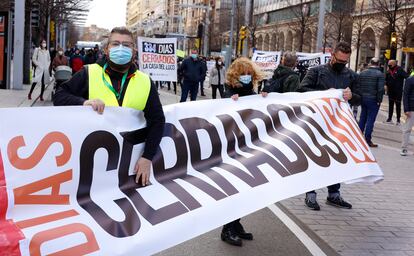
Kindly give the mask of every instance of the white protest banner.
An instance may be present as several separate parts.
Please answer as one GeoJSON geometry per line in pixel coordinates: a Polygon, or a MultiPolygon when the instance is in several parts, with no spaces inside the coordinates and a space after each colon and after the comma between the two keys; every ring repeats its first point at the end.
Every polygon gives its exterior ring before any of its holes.
{"type": "Polygon", "coordinates": [[[138,46],[139,66],[139,70],[149,75],[153,81],[177,81],[177,58],[176,54],[177,46],[177,38],[152,38],[138,37],[138,46]]]}
{"type": "Polygon", "coordinates": [[[272,94],[265,98],[258,95],[240,98],[237,102],[227,99],[170,105],[165,107],[166,123],[159,151],[153,160],[151,185],[143,187],[136,183],[132,170],[144,147],[145,135],[145,120],[142,113],[126,108],[106,108],[103,115],[99,115],[89,107],[63,107],[0,109],[2,120],[0,128],[0,251],[6,255],[149,255],[173,246],[284,199],[335,183],[344,182],[381,180],[383,175],[362,135],[347,103],[340,100],[342,91],[330,90],[325,92],[272,94]]]}
{"type": "Polygon", "coordinates": [[[256,50],[253,55],[252,57],[252,61],[256,63],[256,64],[261,70],[265,75],[265,79],[270,79],[272,76],[274,71],[277,67],[279,65],[281,56],[281,52],[262,51],[258,51],[256,50]]]}

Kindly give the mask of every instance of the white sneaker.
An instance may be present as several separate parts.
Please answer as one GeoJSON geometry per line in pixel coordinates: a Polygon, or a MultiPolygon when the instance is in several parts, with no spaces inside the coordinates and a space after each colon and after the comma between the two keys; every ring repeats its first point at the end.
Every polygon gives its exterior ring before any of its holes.
{"type": "Polygon", "coordinates": [[[400,153],[401,156],[407,156],[408,151],[406,150],[408,149],[402,149],[400,153]]]}

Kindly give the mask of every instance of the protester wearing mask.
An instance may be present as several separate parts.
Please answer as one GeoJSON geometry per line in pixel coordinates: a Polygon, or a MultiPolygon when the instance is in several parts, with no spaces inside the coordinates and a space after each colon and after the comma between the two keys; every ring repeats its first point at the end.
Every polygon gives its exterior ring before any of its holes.
{"type": "Polygon", "coordinates": [[[63,49],[59,47],[58,50],[57,54],[53,60],[52,65],[53,69],[55,70],[58,66],[67,66],[69,65],[67,57],[64,54],[64,53],[63,49]]]}
{"type": "Polygon", "coordinates": [[[79,105],[90,106],[96,111],[101,114],[103,113],[105,106],[118,106],[127,107],[143,111],[147,124],[147,132],[144,151],[142,156],[138,160],[134,168],[137,174],[135,180],[139,186],[146,186],[149,182],[151,162],[158,148],[162,137],[165,119],[161,103],[155,86],[149,76],[139,71],[133,62],[133,57],[136,53],[134,37],[128,29],[121,27],[112,30],[108,38],[108,44],[105,50],[107,58],[100,59],[96,64],[86,65],[67,82],[62,84],[56,93],[54,100],[54,105],[58,106],[71,105],[79,105]]]}
{"type": "Polygon", "coordinates": [[[396,107],[397,121],[396,125],[400,125],[401,111],[401,106],[403,90],[404,83],[405,79],[410,76],[405,72],[403,68],[399,67],[396,60],[390,60],[388,63],[388,71],[386,75],[386,85],[389,102],[389,109],[388,118],[386,122],[391,124],[393,115],[394,103],[396,107]]]}
{"type": "Polygon", "coordinates": [[[183,76],[182,93],[180,102],[185,102],[187,99],[189,92],[190,94],[191,101],[195,101],[197,98],[199,83],[204,79],[203,64],[200,60],[197,53],[197,49],[191,50],[191,55],[183,61],[180,67],[180,71],[183,76]]]}
{"type": "MultiPolygon", "coordinates": [[[[361,96],[359,91],[358,78],[357,74],[348,68],[346,66],[351,55],[351,46],[345,42],[339,42],[334,49],[331,60],[328,64],[323,65],[312,68],[309,70],[301,83],[297,91],[301,92],[314,91],[320,91],[332,89],[343,89],[343,99],[353,105],[360,105],[361,96]]],[[[352,205],[345,201],[341,196],[339,191],[340,187],[340,184],[335,184],[328,187],[328,195],[326,203],[338,207],[351,209],[352,205]]],[[[305,205],[314,210],[320,210],[320,206],[316,200],[316,191],[311,191],[306,194],[305,205]]]]}
{"type": "Polygon", "coordinates": [[[216,100],[217,90],[218,90],[221,98],[224,98],[224,93],[225,73],[225,68],[222,60],[219,56],[216,59],[216,64],[212,69],[210,73],[210,84],[212,88],[212,98],[216,100]]]}
{"type": "Polygon", "coordinates": [[[45,40],[41,40],[40,47],[35,49],[32,57],[32,61],[34,68],[34,75],[32,81],[32,85],[30,91],[28,95],[28,99],[31,100],[31,96],[34,89],[36,85],[40,82],[41,86],[40,101],[43,101],[43,94],[45,89],[45,85],[50,82],[50,76],[49,69],[51,60],[49,51],[46,49],[47,45],[45,40]]]}
{"type": "MultiPolygon", "coordinates": [[[[257,88],[258,84],[262,79],[262,75],[259,70],[252,61],[244,57],[240,57],[233,62],[227,72],[225,87],[226,88],[225,95],[226,98],[231,98],[235,101],[244,96],[254,95],[257,88]]],[[[226,242],[232,245],[238,246],[242,246],[242,239],[249,240],[253,240],[253,235],[246,232],[240,222],[240,218],[223,226],[221,237],[222,241],[226,242]]]]}

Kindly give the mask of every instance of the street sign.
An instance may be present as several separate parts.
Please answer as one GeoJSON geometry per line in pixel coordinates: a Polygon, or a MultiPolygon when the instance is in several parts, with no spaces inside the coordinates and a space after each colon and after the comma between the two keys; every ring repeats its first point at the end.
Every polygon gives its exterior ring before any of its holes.
{"type": "Polygon", "coordinates": [[[405,47],[401,50],[403,50],[403,52],[410,53],[414,53],[414,47],[405,47]]]}

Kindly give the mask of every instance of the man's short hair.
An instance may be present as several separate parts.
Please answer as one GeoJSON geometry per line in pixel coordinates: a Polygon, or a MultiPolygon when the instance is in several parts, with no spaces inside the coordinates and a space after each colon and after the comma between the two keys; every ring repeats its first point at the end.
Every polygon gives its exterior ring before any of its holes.
{"type": "Polygon", "coordinates": [[[338,52],[339,51],[346,54],[350,54],[351,52],[351,45],[349,43],[342,41],[337,43],[334,49],[334,53],[338,52]]]}
{"type": "Polygon", "coordinates": [[[283,55],[283,62],[284,66],[291,67],[297,66],[296,65],[297,61],[297,57],[296,54],[290,51],[286,51],[283,55]]]}
{"type": "Polygon", "coordinates": [[[135,45],[135,43],[133,33],[125,27],[116,27],[112,29],[109,35],[108,40],[108,44],[111,40],[111,35],[117,33],[115,34],[127,35],[131,37],[131,38],[135,45]]]}
{"type": "Polygon", "coordinates": [[[375,58],[373,58],[370,60],[370,64],[375,66],[379,66],[379,61],[380,63],[379,59],[374,57],[375,58]]]}

